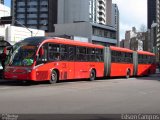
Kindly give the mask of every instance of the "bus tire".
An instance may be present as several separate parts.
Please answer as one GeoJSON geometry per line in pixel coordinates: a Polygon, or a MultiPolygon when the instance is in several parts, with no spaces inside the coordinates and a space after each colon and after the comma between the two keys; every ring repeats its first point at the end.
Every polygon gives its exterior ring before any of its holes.
{"type": "Polygon", "coordinates": [[[90,77],[89,80],[92,81],[96,79],[96,74],[95,70],[92,69],[90,73],[90,77]]]}
{"type": "Polygon", "coordinates": [[[149,69],[146,76],[148,76],[146,77],[150,76],[151,72],[151,70],[149,69]]]}
{"type": "Polygon", "coordinates": [[[23,86],[24,85],[28,85],[26,86],[31,85],[33,84],[33,81],[29,80],[26,80],[22,81],[23,86]]]}
{"type": "Polygon", "coordinates": [[[130,78],[130,73],[131,73],[129,69],[128,69],[126,73],[126,77],[127,79],[130,78]]]}
{"type": "Polygon", "coordinates": [[[50,81],[49,79],[50,84],[54,84],[58,82],[58,75],[56,71],[54,69],[51,74],[51,76],[50,81]]]}

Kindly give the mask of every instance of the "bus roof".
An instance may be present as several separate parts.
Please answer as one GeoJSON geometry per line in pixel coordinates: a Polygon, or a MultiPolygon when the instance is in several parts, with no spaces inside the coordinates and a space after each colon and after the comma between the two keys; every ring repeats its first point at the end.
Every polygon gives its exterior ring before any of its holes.
{"type": "Polygon", "coordinates": [[[44,41],[45,40],[49,38],[50,37],[30,37],[26,38],[18,43],[22,44],[20,43],[33,45],[38,45],[44,41]]]}
{"type": "Polygon", "coordinates": [[[104,48],[104,46],[100,45],[98,45],[90,43],[84,42],[76,41],[69,39],[56,37],[50,38],[52,37],[30,37],[25,39],[22,41],[18,43],[22,44],[21,43],[25,44],[34,45],[38,45],[44,42],[49,42],[63,44],[75,45],[89,47],[104,48]]]}
{"type": "Polygon", "coordinates": [[[138,54],[148,55],[155,56],[155,54],[147,51],[137,51],[138,54]]]}
{"type": "Polygon", "coordinates": [[[118,47],[112,46],[110,46],[111,51],[112,50],[124,52],[128,52],[133,53],[135,51],[125,48],[118,47]]]}
{"type": "Polygon", "coordinates": [[[77,41],[69,39],[63,38],[53,37],[55,38],[49,38],[45,41],[48,42],[50,42],[62,44],[75,45],[80,46],[91,47],[96,48],[94,47],[99,48],[104,48],[104,46],[100,45],[98,45],[90,43],[77,41]],[[53,42],[53,40],[54,40],[54,41],[53,42]]]}

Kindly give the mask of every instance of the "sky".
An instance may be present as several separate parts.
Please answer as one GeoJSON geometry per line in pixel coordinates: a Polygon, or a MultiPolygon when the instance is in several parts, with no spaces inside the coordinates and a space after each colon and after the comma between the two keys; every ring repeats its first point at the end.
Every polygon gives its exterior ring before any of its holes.
{"type": "Polygon", "coordinates": [[[9,7],[10,7],[11,1],[12,0],[4,0],[4,4],[9,7]]]}
{"type": "Polygon", "coordinates": [[[130,30],[133,28],[131,27],[136,27],[137,31],[139,31],[141,25],[145,25],[147,28],[147,0],[112,0],[112,2],[117,4],[119,9],[120,17],[120,40],[125,38],[125,32],[126,30],[130,30]]]}
{"type": "MultiPolygon", "coordinates": [[[[117,4],[119,9],[120,17],[120,40],[125,38],[125,32],[126,30],[130,30],[133,28],[131,27],[136,27],[137,30],[139,30],[141,25],[143,25],[147,26],[147,0],[112,0],[112,2],[117,4]]],[[[10,7],[10,0],[5,0],[5,5],[10,7]]]]}

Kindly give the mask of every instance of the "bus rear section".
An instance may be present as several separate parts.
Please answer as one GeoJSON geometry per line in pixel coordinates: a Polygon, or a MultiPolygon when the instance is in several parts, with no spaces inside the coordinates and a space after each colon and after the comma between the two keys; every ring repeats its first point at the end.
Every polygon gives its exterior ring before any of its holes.
{"type": "Polygon", "coordinates": [[[124,76],[128,78],[131,76],[133,76],[133,51],[125,48],[116,47],[112,46],[108,47],[110,48],[106,48],[105,57],[104,56],[105,60],[105,73],[106,75],[104,76],[116,77],[120,76],[124,76]]]}
{"type": "Polygon", "coordinates": [[[154,74],[156,70],[155,58],[155,54],[149,52],[143,51],[137,51],[137,62],[138,60],[137,68],[136,72],[137,70],[136,76],[144,76],[152,74],[154,74]]]}

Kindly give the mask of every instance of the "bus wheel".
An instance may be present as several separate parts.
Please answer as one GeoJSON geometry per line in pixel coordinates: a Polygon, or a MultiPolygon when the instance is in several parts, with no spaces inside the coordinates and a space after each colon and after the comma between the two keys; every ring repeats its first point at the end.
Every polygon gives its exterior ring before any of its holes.
{"type": "Polygon", "coordinates": [[[126,75],[127,80],[130,76],[130,70],[127,70],[126,75]]]}
{"type": "Polygon", "coordinates": [[[33,84],[33,81],[29,80],[26,80],[22,81],[22,84],[25,85],[29,85],[33,84]]]}
{"type": "Polygon", "coordinates": [[[58,75],[56,71],[54,69],[51,74],[51,78],[49,82],[52,84],[59,82],[58,81],[58,75]]]}
{"type": "Polygon", "coordinates": [[[90,76],[89,80],[92,81],[96,79],[96,74],[95,70],[91,70],[90,75],[90,76]]]}
{"type": "Polygon", "coordinates": [[[151,74],[151,70],[148,70],[147,75],[145,76],[149,76],[151,74]]]}

